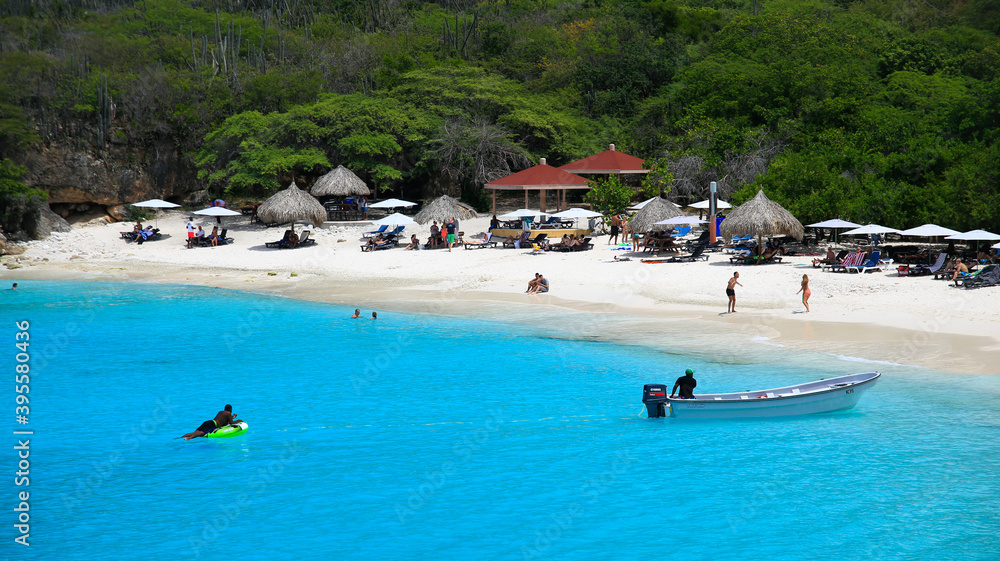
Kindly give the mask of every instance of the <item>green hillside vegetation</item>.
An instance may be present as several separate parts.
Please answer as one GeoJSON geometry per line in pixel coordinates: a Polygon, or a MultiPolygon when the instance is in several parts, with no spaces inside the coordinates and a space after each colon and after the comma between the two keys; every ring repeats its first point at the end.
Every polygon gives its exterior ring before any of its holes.
{"type": "Polygon", "coordinates": [[[7,0],[0,9],[0,156],[12,159],[37,144],[60,143],[100,153],[113,143],[143,146],[167,139],[178,145],[207,187],[236,195],[266,196],[295,177],[315,177],[342,163],[380,189],[430,195],[446,191],[483,201],[482,183],[546,158],[554,166],[604,150],[610,142],[672,174],[671,196],[681,201],[706,197],[709,181],[719,181],[722,196],[740,204],[761,189],[805,223],[835,217],[907,228],[930,221],[960,229],[1000,229],[1000,13],[986,0],[663,0],[641,1],[447,0],[435,3],[412,0],[7,0]]]}

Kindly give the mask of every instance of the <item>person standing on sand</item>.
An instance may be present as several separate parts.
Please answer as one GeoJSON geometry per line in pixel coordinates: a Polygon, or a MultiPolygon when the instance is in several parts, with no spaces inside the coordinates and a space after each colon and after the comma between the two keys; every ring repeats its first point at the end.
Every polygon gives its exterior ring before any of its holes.
{"type": "Polygon", "coordinates": [[[193,248],[195,239],[195,226],[193,222],[193,218],[189,217],[189,219],[186,225],[187,235],[187,248],[193,248]]]}
{"type": "Polygon", "coordinates": [[[811,295],[811,292],[809,288],[809,279],[807,274],[803,274],[800,290],[795,294],[802,293],[802,302],[806,308],[807,314],[810,310],[809,307],[808,300],[811,295]]]}
{"type": "Polygon", "coordinates": [[[609,238],[608,245],[611,245],[612,241],[617,245],[621,222],[620,216],[618,214],[614,214],[611,219],[611,225],[609,238]]]}
{"type": "Polygon", "coordinates": [[[743,286],[738,280],[739,276],[739,272],[734,272],[733,278],[729,279],[726,291],[729,300],[727,309],[727,313],[736,313],[735,306],[736,301],[735,292],[735,285],[743,286]]]}
{"type": "Polygon", "coordinates": [[[450,217],[446,225],[447,237],[447,243],[448,251],[451,252],[453,245],[455,241],[456,226],[454,220],[450,217]]]}

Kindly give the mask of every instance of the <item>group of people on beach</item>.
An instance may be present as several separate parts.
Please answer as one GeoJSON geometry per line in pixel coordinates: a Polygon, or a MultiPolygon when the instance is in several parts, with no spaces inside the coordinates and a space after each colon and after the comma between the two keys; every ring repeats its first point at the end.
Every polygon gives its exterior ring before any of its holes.
{"type": "Polygon", "coordinates": [[[145,241],[154,236],[157,230],[151,225],[143,226],[139,220],[135,224],[132,232],[133,236],[132,240],[138,244],[141,244],[145,241]]]}
{"type": "Polygon", "coordinates": [[[540,293],[544,293],[549,291],[549,281],[541,273],[536,273],[533,279],[529,281],[527,289],[525,293],[531,294],[540,293]]]}
{"type": "Polygon", "coordinates": [[[217,225],[213,227],[211,233],[207,235],[201,225],[195,226],[193,217],[189,217],[186,227],[187,233],[187,248],[193,248],[197,245],[204,245],[205,240],[213,247],[217,247],[220,239],[217,225]]]}
{"type": "MultiPolygon", "coordinates": [[[[436,220],[432,222],[430,230],[430,236],[427,241],[426,245],[427,249],[437,249],[441,247],[447,247],[450,252],[456,242],[456,237],[458,230],[458,222],[453,218],[449,218],[439,227],[436,220]]],[[[419,243],[414,234],[411,238],[411,244],[405,249],[419,249],[419,243]]]]}

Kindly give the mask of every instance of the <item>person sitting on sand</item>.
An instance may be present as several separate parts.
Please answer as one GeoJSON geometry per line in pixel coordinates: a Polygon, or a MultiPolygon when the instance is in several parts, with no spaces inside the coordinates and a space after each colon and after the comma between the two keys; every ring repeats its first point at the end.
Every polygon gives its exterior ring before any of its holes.
{"type": "Polygon", "coordinates": [[[536,281],[534,287],[531,288],[528,293],[531,294],[540,293],[544,293],[549,291],[549,281],[542,275],[536,272],[536,281]]]}
{"type": "Polygon", "coordinates": [[[680,399],[695,399],[693,391],[698,384],[693,376],[694,372],[692,369],[686,369],[684,376],[680,377],[676,380],[671,393],[669,397],[673,398],[677,394],[678,388],[680,391],[680,399]]]}
{"type": "Polygon", "coordinates": [[[541,274],[537,273],[536,272],[534,278],[530,281],[529,282],[526,291],[525,289],[525,293],[529,293],[532,292],[533,288],[538,284],[538,280],[541,274]]]}
{"type": "Polygon", "coordinates": [[[351,317],[351,318],[355,318],[355,319],[360,317],[360,309],[356,309],[354,313],[351,317]]]}
{"type": "Polygon", "coordinates": [[[420,245],[419,240],[415,234],[411,235],[410,243],[406,246],[405,250],[419,250],[420,245]]]}
{"type": "Polygon", "coordinates": [[[182,437],[186,440],[203,436],[225,426],[238,423],[240,419],[236,419],[232,412],[232,406],[227,403],[223,411],[218,412],[213,420],[208,420],[201,424],[196,431],[186,434],[182,437]]]}

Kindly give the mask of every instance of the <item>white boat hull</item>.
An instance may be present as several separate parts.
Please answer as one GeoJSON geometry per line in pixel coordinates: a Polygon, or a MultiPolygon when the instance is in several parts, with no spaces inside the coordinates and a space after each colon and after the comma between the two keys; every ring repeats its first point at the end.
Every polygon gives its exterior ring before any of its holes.
{"type": "Polygon", "coordinates": [[[711,419],[777,417],[815,414],[846,410],[855,407],[862,395],[877,382],[881,374],[876,372],[836,377],[787,387],[723,394],[697,394],[695,399],[681,399],[665,398],[669,417],[691,419],[711,419]]]}

